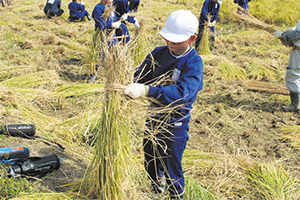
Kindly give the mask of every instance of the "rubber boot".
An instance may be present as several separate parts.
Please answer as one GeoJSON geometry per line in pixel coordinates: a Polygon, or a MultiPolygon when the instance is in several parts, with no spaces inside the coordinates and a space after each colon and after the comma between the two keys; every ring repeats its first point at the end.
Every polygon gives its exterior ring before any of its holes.
{"type": "Polygon", "coordinates": [[[287,106],[282,106],[282,108],[284,111],[291,112],[298,111],[300,108],[300,93],[296,93],[290,92],[291,105],[287,106]]]}

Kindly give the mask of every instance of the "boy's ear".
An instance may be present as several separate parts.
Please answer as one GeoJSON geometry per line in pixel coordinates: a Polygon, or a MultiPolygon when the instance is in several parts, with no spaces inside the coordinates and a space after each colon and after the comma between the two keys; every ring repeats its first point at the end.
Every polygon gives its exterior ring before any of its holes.
{"type": "Polygon", "coordinates": [[[191,44],[195,41],[196,37],[196,35],[192,35],[189,39],[189,44],[191,44]]]}

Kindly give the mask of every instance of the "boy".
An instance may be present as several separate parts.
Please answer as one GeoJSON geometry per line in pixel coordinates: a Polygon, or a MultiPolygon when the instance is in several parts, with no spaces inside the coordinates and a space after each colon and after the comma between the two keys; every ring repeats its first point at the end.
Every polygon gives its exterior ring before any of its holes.
{"type": "Polygon", "coordinates": [[[52,18],[54,16],[61,16],[64,12],[63,8],[62,10],[61,7],[61,0],[47,0],[47,2],[44,8],[44,12],[48,18],[52,18]]]}
{"type": "Polygon", "coordinates": [[[160,193],[165,192],[161,180],[164,176],[168,186],[168,191],[171,199],[184,199],[184,179],[182,167],[182,156],[189,136],[188,135],[190,117],[190,111],[199,91],[203,88],[203,63],[202,59],[195,50],[190,46],[195,39],[198,22],[197,18],[189,10],[179,10],[170,14],[167,19],[165,27],[160,31],[160,35],[165,39],[167,45],[155,48],[145,59],[143,63],[139,66],[135,74],[136,83],[130,84],[124,93],[134,98],[138,98],[142,96],[150,97],[150,106],[149,111],[154,110],[159,111],[146,120],[146,125],[147,129],[144,134],[144,138],[143,142],[145,159],[145,167],[148,173],[154,193],[160,193]],[[172,109],[172,112],[163,112],[166,108],[172,109]]]}
{"type": "Polygon", "coordinates": [[[130,12],[137,12],[138,10],[138,8],[140,4],[140,0],[130,0],[129,7],[130,12]]]}
{"type": "Polygon", "coordinates": [[[293,112],[298,111],[300,108],[300,18],[299,20],[296,27],[291,28],[282,33],[283,32],[277,29],[272,35],[276,37],[277,38],[281,38],[284,42],[286,44],[292,47],[293,47],[290,53],[289,57],[288,66],[286,69],[285,79],[287,88],[290,92],[290,96],[291,104],[288,106],[282,106],[283,111],[293,112]]]}
{"type": "Polygon", "coordinates": [[[115,11],[117,16],[117,20],[121,20],[122,22],[120,28],[116,30],[116,35],[121,38],[119,38],[119,41],[123,41],[123,44],[125,44],[129,42],[130,40],[130,36],[128,28],[126,22],[133,23],[135,27],[140,28],[139,22],[136,17],[132,16],[129,16],[126,14],[130,12],[129,5],[129,1],[127,0],[113,0],[113,6],[115,7],[115,11]],[[123,36],[124,38],[121,37],[123,36]]]}
{"type": "Polygon", "coordinates": [[[195,48],[198,52],[198,50],[203,33],[205,24],[207,23],[209,27],[212,34],[210,40],[211,40],[210,49],[212,53],[216,53],[214,51],[215,47],[214,45],[215,39],[214,35],[215,33],[215,29],[214,25],[215,25],[217,18],[218,20],[218,15],[222,1],[223,0],[205,0],[202,7],[201,13],[199,19],[199,26],[198,33],[195,44],[195,48]],[[208,18],[209,16],[210,18],[210,19],[208,18]]]}
{"type": "MultiPolygon", "coordinates": [[[[115,12],[111,10],[111,12],[107,12],[106,7],[107,5],[107,9],[111,9],[111,5],[113,0],[101,0],[101,2],[97,4],[93,10],[92,15],[93,18],[95,22],[95,33],[93,37],[94,47],[94,48],[98,48],[97,44],[102,44],[102,42],[99,42],[99,31],[105,31],[106,35],[110,35],[108,34],[112,32],[110,31],[114,31],[113,28],[119,28],[121,24],[121,22],[116,22],[116,16],[115,12]],[[104,16],[108,14],[108,16],[104,16]]],[[[98,69],[98,68],[101,63],[96,65],[94,70],[91,70],[90,76],[89,77],[87,81],[89,83],[93,82],[95,79],[95,73],[98,69]]],[[[117,41],[116,36],[114,33],[112,40],[108,42],[109,43],[104,45],[108,45],[113,46],[117,41]]],[[[104,59],[105,54],[104,56],[100,51],[100,59],[104,59]]]]}
{"type": "Polygon", "coordinates": [[[72,2],[68,4],[69,11],[70,17],[69,15],[69,20],[71,21],[80,20],[85,16],[87,17],[89,21],[92,21],[92,19],[90,15],[85,9],[85,7],[83,2],[82,0],[79,4],[77,1],[78,0],[72,0],[72,2]]]}
{"type": "MultiPolygon", "coordinates": [[[[238,4],[239,7],[237,9],[238,14],[243,15],[243,13],[247,15],[249,15],[248,10],[249,12],[249,2],[251,2],[251,0],[234,0],[234,3],[238,4]]],[[[242,22],[240,21],[238,21],[239,25],[242,25],[242,22]]]]}

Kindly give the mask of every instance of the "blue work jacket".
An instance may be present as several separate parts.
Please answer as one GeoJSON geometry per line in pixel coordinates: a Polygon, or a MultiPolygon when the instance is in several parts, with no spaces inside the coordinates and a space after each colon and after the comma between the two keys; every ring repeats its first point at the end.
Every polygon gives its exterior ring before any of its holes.
{"type": "Polygon", "coordinates": [[[154,49],[146,58],[138,68],[135,74],[135,78],[138,83],[149,85],[149,92],[148,97],[151,97],[156,100],[151,103],[151,107],[170,106],[178,107],[172,115],[170,122],[179,120],[184,121],[189,121],[190,117],[190,111],[199,91],[203,88],[203,69],[204,67],[202,58],[199,55],[192,47],[183,55],[176,57],[172,54],[167,46],[162,46],[154,49]]]}
{"type": "Polygon", "coordinates": [[[214,0],[205,0],[203,4],[200,16],[200,21],[204,22],[205,21],[209,21],[208,16],[209,14],[210,16],[210,22],[214,21],[218,19],[218,16],[220,8],[220,4],[217,2],[212,1],[214,0]]]}
{"type": "Polygon", "coordinates": [[[94,17],[95,25],[95,31],[97,28],[101,28],[99,29],[103,30],[107,28],[111,28],[113,22],[116,22],[116,16],[114,11],[112,11],[110,15],[107,19],[106,21],[103,17],[103,13],[104,14],[106,8],[103,4],[99,3],[94,7],[92,14],[93,19],[94,17]]]}
{"type": "Polygon", "coordinates": [[[85,10],[85,6],[80,4],[80,3],[75,2],[71,2],[71,4],[70,2],[68,6],[69,10],[69,13],[71,17],[76,17],[81,15],[80,11],[81,11],[85,10]]]}

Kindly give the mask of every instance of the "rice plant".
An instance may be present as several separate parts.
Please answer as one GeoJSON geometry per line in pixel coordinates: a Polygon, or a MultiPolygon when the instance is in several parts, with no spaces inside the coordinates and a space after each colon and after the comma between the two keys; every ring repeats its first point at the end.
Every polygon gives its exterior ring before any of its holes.
{"type": "Polygon", "coordinates": [[[283,200],[298,199],[300,196],[299,189],[299,182],[297,178],[292,176],[281,166],[274,163],[269,163],[267,164],[261,164],[256,168],[251,168],[247,171],[248,173],[249,184],[253,185],[252,186],[252,192],[254,196],[258,199],[270,199],[283,200]]]}
{"type": "Polygon", "coordinates": [[[210,38],[212,33],[211,32],[208,26],[206,25],[205,24],[201,40],[198,48],[197,51],[200,55],[207,55],[211,54],[210,48],[211,42],[210,38]]]}
{"type": "Polygon", "coordinates": [[[225,79],[230,81],[233,80],[246,80],[247,76],[246,70],[243,69],[237,66],[233,63],[227,60],[223,60],[225,61],[221,61],[218,66],[220,69],[220,71],[221,77],[225,79]]]}
{"type": "MultiPolygon", "coordinates": [[[[133,162],[132,159],[133,159],[130,142],[130,119],[127,104],[121,91],[124,91],[124,86],[133,81],[132,80],[132,62],[130,58],[130,51],[127,46],[123,46],[120,42],[112,47],[105,45],[101,45],[100,51],[104,53],[105,57],[102,61],[102,67],[104,68],[105,84],[105,98],[103,104],[102,113],[97,125],[97,129],[95,131],[97,135],[97,141],[95,145],[95,150],[94,157],[79,187],[79,193],[91,198],[116,200],[126,196],[128,197],[133,195],[132,178],[131,166],[133,162]]],[[[111,40],[111,36],[107,36],[102,32],[100,32],[102,41],[106,44],[111,40]]]]}

